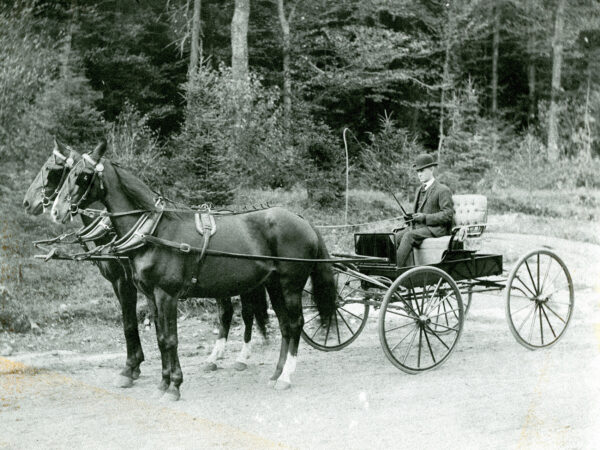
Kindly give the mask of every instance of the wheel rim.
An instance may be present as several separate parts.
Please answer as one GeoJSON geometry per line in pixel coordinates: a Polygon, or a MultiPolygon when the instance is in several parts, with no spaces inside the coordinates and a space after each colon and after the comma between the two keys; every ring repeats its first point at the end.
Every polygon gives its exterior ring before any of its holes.
{"type": "Polygon", "coordinates": [[[574,291],[571,277],[566,266],[558,256],[548,250],[536,250],[526,255],[519,260],[511,272],[507,281],[506,304],[506,312],[508,324],[512,334],[520,344],[530,349],[545,348],[555,344],[562,336],[567,328],[572,316],[574,303],[574,291]]]}
{"type": "Polygon", "coordinates": [[[453,279],[442,270],[431,267],[418,267],[407,272],[399,277],[388,291],[383,302],[379,317],[379,334],[384,353],[395,366],[408,373],[416,373],[431,369],[440,365],[445,361],[454,349],[463,329],[464,315],[461,294],[453,279]]]}
{"type": "Polygon", "coordinates": [[[302,298],[304,318],[305,319],[302,334],[303,339],[312,346],[318,349],[326,351],[340,350],[354,341],[363,329],[368,318],[369,308],[365,301],[373,297],[374,293],[363,287],[361,279],[353,276],[348,272],[334,268],[334,275],[338,292],[335,312],[326,323],[322,322],[312,296],[312,287],[309,281],[305,287],[302,298]]]}

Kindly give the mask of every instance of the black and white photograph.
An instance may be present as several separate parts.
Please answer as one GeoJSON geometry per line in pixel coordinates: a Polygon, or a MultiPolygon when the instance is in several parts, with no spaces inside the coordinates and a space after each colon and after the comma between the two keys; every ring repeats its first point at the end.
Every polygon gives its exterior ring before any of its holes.
{"type": "Polygon", "coordinates": [[[600,0],[0,0],[0,449],[568,449],[600,448],[600,0]]]}

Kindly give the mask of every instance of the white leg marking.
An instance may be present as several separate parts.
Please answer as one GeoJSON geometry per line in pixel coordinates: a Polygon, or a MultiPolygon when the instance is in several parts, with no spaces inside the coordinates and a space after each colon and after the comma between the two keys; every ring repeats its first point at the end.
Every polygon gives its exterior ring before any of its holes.
{"type": "Polygon", "coordinates": [[[289,352],[283,369],[278,381],[282,381],[291,385],[291,381],[290,376],[294,373],[296,368],[297,356],[292,356],[289,352]]]}
{"type": "Polygon", "coordinates": [[[209,356],[206,360],[206,363],[214,363],[219,359],[223,359],[224,355],[226,339],[225,338],[221,338],[216,341],[216,342],[211,354],[209,356]]]}
{"type": "Polygon", "coordinates": [[[238,356],[239,357],[235,360],[238,362],[244,363],[250,358],[251,354],[251,342],[246,343],[244,342],[242,349],[238,356]]]}

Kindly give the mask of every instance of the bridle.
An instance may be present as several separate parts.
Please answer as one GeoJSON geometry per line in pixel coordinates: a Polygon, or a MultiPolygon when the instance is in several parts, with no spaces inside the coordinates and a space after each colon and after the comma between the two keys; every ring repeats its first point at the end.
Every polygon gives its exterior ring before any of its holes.
{"type": "MultiPolygon", "coordinates": [[[[94,170],[82,196],[78,199],[76,203],[72,203],[72,197],[69,193],[66,197],[66,200],[69,204],[71,217],[78,213],[82,204],[87,198],[90,193],[96,179],[97,177],[100,181],[100,190],[104,189],[102,181],[102,174],[104,167],[102,163],[94,161],[88,154],[83,154],[82,159],[77,162],[73,168],[73,171],[79,165],[85,166],[86,162],[93,166],[94,170]]],[[[81,186],[76,179],[75,183],[78,185],[78,193],[81,186]]],[[[86,172],[83,171],[77,175],[79,177],[86,172]]]]}
{"type": "Polygon", "coordinates": [[[62,169],[60,180],[50,195],[48,195],[48,180],[50,172],[45,165],[42,168],[42,206],[44,211],[57,196],[60,189],[73,165],[74,161],[72,157],[66,157],[56,149],[54,149],[53,154],[55,158],[64,163],[62,169]],[[46,173],[44,177],[44,169],[46,169],[46,173]]]}

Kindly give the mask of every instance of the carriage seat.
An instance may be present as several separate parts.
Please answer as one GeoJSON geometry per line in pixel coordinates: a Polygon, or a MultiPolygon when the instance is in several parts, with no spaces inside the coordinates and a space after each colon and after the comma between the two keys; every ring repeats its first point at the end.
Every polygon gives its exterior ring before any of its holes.
{"type": "Polygon", "coordinates": [[[414,264],[419,265],[434,264],[441,261],[444,253],[448,248],[451,239],[454,237],[453,242],[462,242],[465,249],[477,249],[481,242],[481,237],[486,228],[487,220],[487,197],[483,195],[478,195],[470,194],[468,195],[453,195],[455,214],[453,220],[452,236],[444,236],[437,238],[426,238],[419,247],[413,249],[414,264]]]}

